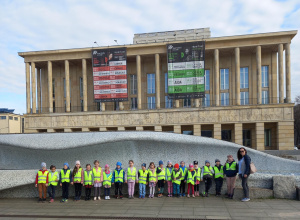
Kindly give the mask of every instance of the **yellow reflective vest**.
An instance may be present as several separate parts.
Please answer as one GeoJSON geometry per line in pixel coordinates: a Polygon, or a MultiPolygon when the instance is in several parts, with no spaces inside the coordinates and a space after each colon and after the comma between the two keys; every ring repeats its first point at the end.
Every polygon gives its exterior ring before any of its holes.
{"type": "Polygon", "coordinates": [[[204,169],[203,172],[203,176],[208,175],[213,176],[213,173],[209,170],[213,168],[210,166],[209,167],[205,166],[202,168],[204,169]]]}
{"type": "Polygon", "coordinates": [[[44,174],[42,171],[38,171],[38,183],[46,183],[48,172],[49,174],[49,171],[45,171],[44,174]]]}
{"type": "Polygon", "coordinates": [[[192,176],[192,172],[188,171],[187,182],[188,183],[192,183],[190,184],[195,185],[195,184],[196,170],[192,176]]]}
{"type": "Polygon", "coordinates": [[[195,169],[196,173],[196,180],[200,181],[201,179],[201,168],[197,167],[199,168],[195,169]]]}
{"type": "Polygon", "coordinates": [[[152,172],[149,168],[148,172],[149,176],[149,182],[154,181],[156,182],[156,180],[157,174],[155,169],[153,174],[152,172]]]}
{"type": "Polygon", "coordinates": [[[86,171],[84,171],[84,185],[92,185],[92,172],[90,169],[89,173],[86,171]]]}
{"type": "Polygon", "coordinates": [[[166,168],[167,172],[166,170],[167,174],[167,181],[171,181],[172,180],[171,177],[173,171],[173,167],[171,171],[168,169],[170,168],[166,168]]]}
{"type": "Polygon", "coordinates": [[[184,173],[183,170],[180,166],[180,171],[182,172],[182,176],[180,180],[184,180],[185,177],[187,172],[187,168],[186,167],[184,173]]]}
{"type": "Polygon", "coordinates": [[[147,180],[148,170],[143,171],[141,168],[139,171],[139,183],[146,184],[147,180]]]}
{"type": "Polygon", "coordinates": [[[133,169],[132,174],[131,171],[130,167],[128,167],[127,174],[127,180],[134,180],[135,182],[136,178],[136,169],[134,166],[133,169]]]}
{"type": "Polygon", "coordinates": [[[226,170],[236,170],[237,168],[237,164],[235,161],[233,162],[232,163],[229,167],[229,163],[226,163],[226,170]]]}
{"type": "Polygon", "coordinates": [[[58,185],[58,181],[55,181],[59,179],[59,176],[57,171],[53,172],[55,173],[50,172],[48,175],[48,184],[51,185],[56,186],[58,185]]]}
{"type": "Polygon", "coordinates": [[[61,173],[61,183],[65,182],[69,183],[70,181],[70,172],[72,171],[68,170],[67,170],[66,174],[64,174],[64,170],[62,168],[61,173]]]}
{"type": "Polygon", "coordinates": [[[74,176],[74,180],[72,181],[77,182],[81,182],[82,177],[81,179],[82,172],[82,168],[79,168],[77,172],[74,176]]]}
{"type": "Polygon", "coordinates": [[[123,180],[124,176],[124,174],[123,176],[124,171],[122,168],[119,172],[119,174],[117,170],[115,170],[115,177],[114,182],[118,182],[118,181],[122,183],[125,182],[123,180]]]}
{"type": "Polygon", "coordinates": [[[159,180],[165,180],[165,168],[162,168],[158,167],[159,170],[161,170],[161,172],[157,174],[158,181],[159,180]]]}
{"type": "Polygon", "coordinates": [[[93,172],[94,181],[100,181],[101,179],[101,174],[102,170],[101,167],[98,167],[98,171],[96,171],[96,167],[95,169],[94,167],[92,172],[93,172]]]}
{"type": "Polygon", "coordinates": [[[221,164],[220,169],[219,171],[218,167],[214,166],[214,170],[215,176],[213,177],[218,178],[220,178],[218,177],[224,178],[224,174],[223,167],[221,164]]]}
{"type": "Polygon", "coordinates": [[[112,174],[112,173],[111,171],[109,175],[108,173],[108,177],[107,175],[104,171],[103,176],[103,186],[108,185],[106,186],[111,186],[112,174]]]}
{"type": "Polygon", "coordinates": [[[172,175],[173,173],[173,178],[176,178],[176,180],[172,179],[172,182],[178,185],[180,185],[181,181],[182,180],[178,179],[179,176],[181,171],[180,171],[176,173],[175,174],[175,170],[173,170],[172,175]]]}

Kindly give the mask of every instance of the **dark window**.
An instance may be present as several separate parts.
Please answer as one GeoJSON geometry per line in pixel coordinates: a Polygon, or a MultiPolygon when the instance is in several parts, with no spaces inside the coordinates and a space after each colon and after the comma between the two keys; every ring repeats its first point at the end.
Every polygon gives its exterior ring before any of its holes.
{"type": "Polygon", "coordinates": [[[193,131],[182,131],[182,134],[191,135],[193,135],[193,131]]]}
{"type": "Polygon", "coordinates": [[[222,139],[223,141],[227,141],[231,142],[232,141],[231,136],[231,130],[222,130],[221,135],[222,133],[222,139]]]}
{"type": "Polygon", "coordinates": [[[212,130],[205,130],[201,131],[201,136],[206,137],[212,137],[213,133],[212,134],[212,130]]]}
{"type": "Polygon", "coordinates": [[[243,145],[249,147],[251,147],[251,130],[243,130],[243,145]]]}

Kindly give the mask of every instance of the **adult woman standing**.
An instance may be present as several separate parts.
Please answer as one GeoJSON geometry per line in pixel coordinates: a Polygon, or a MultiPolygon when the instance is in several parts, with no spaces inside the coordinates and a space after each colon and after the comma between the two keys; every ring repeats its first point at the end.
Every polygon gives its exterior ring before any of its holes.
{"type": "Polygon", "coordinates": [[[250,173],[250,167],[251,159],[247,154],[246,148],[242,147],[237,152],[239,171],[239,177],[242,181],[242,185],[244,193],[244,198],[240,201],[245,202],[250,201],[249,194],[248,180],[250,173]]]}

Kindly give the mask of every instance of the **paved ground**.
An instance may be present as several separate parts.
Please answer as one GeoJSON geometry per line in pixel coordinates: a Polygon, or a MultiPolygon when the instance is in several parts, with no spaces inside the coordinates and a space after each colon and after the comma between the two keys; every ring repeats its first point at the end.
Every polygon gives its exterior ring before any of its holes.
{"type": "Polygon", "coordinates": [[[265,199],[256,199],[249,202],[243,203],[238,200],[229,200],[225,198],[218,198],[211,196],[208,198],[162,198],[146,199],[142,200],[138,199],[130,200],[126,198],[116,200],[116,199],[96,201],[83,201],[75,202],[71,200],[67,203],[60,203],[58,200],[51,204],[47,203],[38,204],[36,199],[0,199],[0,218],[4,219],[93,219],[152,219],[156,218],[163,219],[171,219],[175,218],[188,219],[252,219],[300,219],[300,202],[293,200],[265,199]]]}

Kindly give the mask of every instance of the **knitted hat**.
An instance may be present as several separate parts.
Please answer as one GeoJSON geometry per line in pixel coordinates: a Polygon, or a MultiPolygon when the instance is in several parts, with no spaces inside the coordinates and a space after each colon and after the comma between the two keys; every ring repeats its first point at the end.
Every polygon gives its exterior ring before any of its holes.
{"type": "Polygon", "coordinates": [[[198,165],[198,161],[194,161],[194,163],[193,161],[194,165],[198,165]]]}
{"type": "Polygon", "coordinates": [[[167,164],[171,164],[172,166],[172,162],[170,160],[167,162],[167,164]]]}
{"type": "Polygon", "coordinates": [[[215,163],[217,162],[221,162],[220,161],[219,159],[215,159],[215,163]]]}
{"type": "Polygon", "coordinates": [[[116,165],[117,166],[122,166],[122,163],[121,162],[117,162],[116,165]]]}
{"type": "Polygon", "coordinates": [[[179,168],[179,164],[177,162],[174,166],[174,168],[180,169],[179,168]]]}
{"type": "Polygon", "coordinates": [[[78,159],[75,163],[75,165],[79,164],[80,166],[80,161],[78,159]]]}
{"type": "Polygon", "coordinates": [[[41,168],[46,167],[46,163],[44,162],[41,163],[41,168]]]}
{"type": "Polygon", "coordinates": [[[146,163],[144,163],[140,166],[146,167],[146,163]]]}
{"type": "Polygon", "coordinates": [[[62,165],[65,166],[66,165],[69,169],[69,164],[67,162],[62,165]]]}
{"type": "Polygon", "coordinates": [[[160,160],[159,163],[159,165],[163,165],[164,164],[162,160],[160,160]]]}
{"type": "Polygon", "coordinates": [[[210,163],[209,160],[205,160],[205,164],[208,163],[210,163]]]}
{"type": "Polygon", "coordinates": [[[193,168],[194,167],[193,164],[189,164],[189,168],[193,168]]]}
{"type": "Polygon", "coordinates": [[[105,168],[109,168],[109,165],[107,164],[106,163],[105,168]]]}

